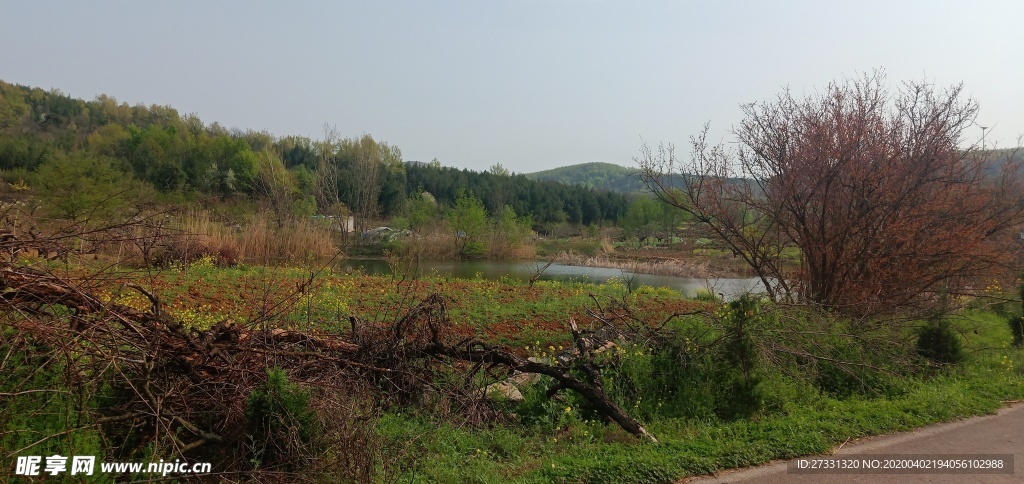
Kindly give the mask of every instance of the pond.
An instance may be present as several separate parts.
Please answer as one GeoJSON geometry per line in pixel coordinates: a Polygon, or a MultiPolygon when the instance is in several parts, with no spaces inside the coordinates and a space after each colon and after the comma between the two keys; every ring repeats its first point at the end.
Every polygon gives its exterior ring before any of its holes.
{"type": "MultiPolygon", "coordinates": [[[[615,278],[625,281],[632,280],[632,284],[637,287],[641,285],[671,288],[680,291],[683,295],[692,297],[698,289],[707,289],[731,299],[748,292],[764,292],[759,278],[715,278],[703,279],[634,273],[617,269],[555,264],[549,266],[540,279],[545,280],[589,282],[599,284],[615,278]]],[[[480,260],[478,261],[421,261],[418,268],[419,274],[428,275],[434,272],[460,278],[481,278],[495,280],[505,277],[522,281],[529,281],[546,263],[542,261],[504,261],[480,260]]],[[[368,274],[390,274],[391,270],[387,262],[382,260],[349,259],[340,263],[343,270],[360,270],[368,274]]]]}

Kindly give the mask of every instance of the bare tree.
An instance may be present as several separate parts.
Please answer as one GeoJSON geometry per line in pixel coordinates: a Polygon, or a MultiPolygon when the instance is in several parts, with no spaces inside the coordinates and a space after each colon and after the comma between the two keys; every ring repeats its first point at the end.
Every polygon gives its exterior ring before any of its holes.
{"type": "Polygon", "coordinates": [[[357,216],[357,224],[361,230],[366,228],[368,223],[378,215],[380,210],[380,199],[382,180],[386,170],[400,169],[402,161],[400,149],[385,142],[377,142],[369,135],[365,135],[358,139],[344,139],[339,145],[340,156],[346,158],[351,165],[352,208],[357,216]]]}
{"type": "Polygon", "coordinates": [[[341,204],[338,194],[338,172],[333,160],[340,138],[336,128],[325,123],[323,129],[324,133],[323,140],[319,143],[318,150],[319,157],[317,161],[316,178],[316,200],[321,213],[337,216],[342,215],[340,208],[341,204]]]}
{"type": "Polygon", "coordinates": [[[799,99],[786,90],[775,101],[743,105],[745,118],[734,131],[738,148],[707,145],[705,131],[692,139],[693,154],[690,162],[677,161],[672,147],[643,148],[639,161],[644,182],[660,199],[691,214],[752,267],[773,299],[802,301],[863,315],[901,309],[922,309],[931,305],[938,290],[961,290],[975,276],[1010,263],[1012,253],[999,244],[1024,220],[1024,209],[1018,177],[1019,163],[1004,163],[999,171],[972,146],[964,147],[964,131],[973,125],[979,105],[963,96],[962,85],[940,90],[927,83],[906,83],[894,93],[885,87],[884,75],[877,72],[855,80],[832,84],[822,93],[799,99]],[[784,251],[792,246],[799,252],[799,268],[793,272],[782,265],[784,251]]]}

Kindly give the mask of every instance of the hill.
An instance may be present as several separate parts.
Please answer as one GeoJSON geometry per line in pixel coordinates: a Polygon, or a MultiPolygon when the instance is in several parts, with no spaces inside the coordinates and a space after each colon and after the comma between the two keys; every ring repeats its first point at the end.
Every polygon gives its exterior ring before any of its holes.
{"type": "Polygon", "coordinates": [[[72,219],[86,215],[85,207],[114,193],[146,195],[151,200],[217,199],[230,204],[258,206],[274,212],[276,218],[352,212],[361,220],[383,220],[407,215],[407,199],[427,190],[441,206],[454,206],[461,188],[479,199],[489,214],[504,213],[504,207],[512,208],[517,216],[529,215],[535,224],[615,224],[630,202],[624,194],[581,186],[532,180],[525,177],[442,167],[439,163],[403,162],[399,147],[367,136],[325,142],[301,136],[276,136],[270,133],[226,129],[218,123],[207,124],[194,115],[181,115],[171,106],[120,103],[106,94],[89,101],[70,97],[58,91],[11,84],[0,80],[0,188],[21,187],[19,193],[35,188],[37,194],[53,193],[54,204],[64,206],[61,216],[72,219]],[[49,187],[60,186],[64,193],[49,187]]]}
{"type": "MultiPolygon", "coordinates": [[[[627,193],[649,193],[640,176],[640,170],[610,163],[592,162],[560,167],[553,169],[524,174],[526,178],[542,182],[549,181],[595,189],[627,193]]],[[[1024,165],[1024,149],[1017,148],[986,150],[980,152],[981,156],[985,158],[991,163],[986,170],[987,176],[996,176],[1006,163],[1012,162],[1024,165]]],[[[677,185],[681,186],[682,184],[676,179],[677,185]]]]}
{"type": "Polygon", "coordinates": [[[1007,163],[1014,163],[1020,165],[1024,165],[1024,149],[1019,147],[1015,148],[985,150],[980,152],[981,156],[991,163],[986,170],[986,175],[991,176],[997,176],[1007,163]]]}
{"type": "Polygon", "coordinates": [[[600,190],[606,190],[622,192],[645,192],[646,188],[640,179],[639,170],[635,168],[628,168],[616,164],[595,162],[596,163],[585,163],[525,174],[527,178],[539,181],[553,181],[569,185],[579,185],[600,190]]]}

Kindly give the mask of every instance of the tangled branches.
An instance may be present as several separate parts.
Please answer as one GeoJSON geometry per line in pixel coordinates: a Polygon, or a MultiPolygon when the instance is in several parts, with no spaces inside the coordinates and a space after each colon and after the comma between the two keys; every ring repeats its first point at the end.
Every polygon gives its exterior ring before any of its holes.
{"type": "MultiPolygon", "coordinates": [[[[278,456],[262,466],[284,472],[313,463],[309,442],[297,432],[289,432],[276,453],[256,452],[252,429],[254,395],[263,395],[276,370],[314,392],[315,406],[322,407],[320,426],[328,426],[327,417],[348,416],[347,423],[369,422],[351,427],[353,452],[333,450],[330,454],[364,455],[348,465],[351,479],[362,476],[372,468],[372,447],[366,430],[374,412],[389,405],[434,405],[472,422],[492,421],[499,415],[474,377],[481,371],[506,377],[517,371],[551,376],[562,388],[580,393],[597,411],[635,435],[656,442],[653,436],[605,395],[593,352],[598,343],[582,336],[574,321],[569,321],[579,356],[571,360],[548,363],[529,360],[473,339],[454,340],[444,297],[433,293],[390,323],[369,323],[351,315],[351,329],[345,332],[299,331],[281,328],[268,321],[313,284],[313,275],[265,314],[240,323],[226,319],[206,327],[190,327],[167,314],[158,295],[135,283],[125,283],[122,288],[139,292],[149,301],[149,309],[141,310],[104,299],[92,284],[97,274],[63,275],[18,263],[13,258],[0,263],[0,375],[0,403],[36,393],[54,392],[69,397],[65,412],[75,423],[75,430],[99,428],[104,452],[125,459],[151,452],[155,455],[215,461],[221,469],[250,472],[253,459],[278,456]],[[40,374],[54,375],[40,380],[40,374]]],[[[67,426],[50,435],[0,436],[19,445],[0,459],[7,460],[21,452],[71,432],[67,426]]]]}

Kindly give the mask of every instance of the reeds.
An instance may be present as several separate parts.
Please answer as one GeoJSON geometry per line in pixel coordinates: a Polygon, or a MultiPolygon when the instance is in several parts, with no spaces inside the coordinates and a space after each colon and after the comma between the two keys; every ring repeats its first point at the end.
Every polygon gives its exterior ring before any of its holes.
{"type": "MultiPolygon", "coordinates": [[[[445,224],[441,223],[426,227],[421,227],[413,234],[400,240],[392,252],[396,252],[405,257],[415,256],[422,260],[450,260],[459,258],[458,244],[451,228],[445,224]]],[[[535,246],[531,238],[525,236],[518,240],[511,240],[506,236],[492,232],[485,235],[484,243],[487,249],[483,257],[494,259],[533,259],[536,254],[535,246]]]]}
{"type": "Polygon", "coordinates": [[[294,217],[283,221],[280,225],[274,222],[270,216],[258,213],[239,223],[233,224],[215,220],[208,211],[195,209],[187,211],[155,231],[150,227],[140,227],[135,230],[144,232],[135,235],[138,240],[153,239],[156,247],[152,256],[143,253],[137,245],[121,247],[130,254],[150,262],[162,263],[187,262],[209,256],[221,265],[231,265],[241,262],[253,264],[287,264],[326,260],[338,253],[330,227],[302,217],[294,217]]]}

